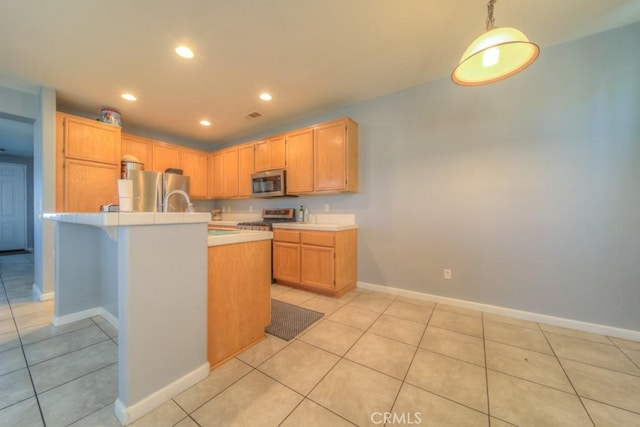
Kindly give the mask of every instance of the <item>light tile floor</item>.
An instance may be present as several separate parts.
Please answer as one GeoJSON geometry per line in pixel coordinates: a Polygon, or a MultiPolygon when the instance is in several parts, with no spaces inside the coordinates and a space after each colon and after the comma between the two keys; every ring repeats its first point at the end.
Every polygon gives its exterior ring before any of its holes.
{"type": "MultiPolygon", "coordinates": [[[[290,342],[268,335],[266,339],[215,370],[210,376],[137,421],[134,426],[337,426],[362,425],[499,426],[640,426],[640,343],[429,302],[358,289],[338,299],[273,285],[272,297],[325,313],[325,317],[290,342]]],[[[31,255],[0,256],[0,426],[74,426],[118,426],[113,405],[117,392],[117,332],[99,316],[60,327],[50,326],[53,302],[32,302],[33,264],[31,255]]]]}

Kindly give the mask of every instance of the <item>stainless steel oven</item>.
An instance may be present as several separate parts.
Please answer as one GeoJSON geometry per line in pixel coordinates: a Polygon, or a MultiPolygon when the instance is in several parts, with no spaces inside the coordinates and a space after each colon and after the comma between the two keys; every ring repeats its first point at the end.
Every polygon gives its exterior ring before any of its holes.
{"type": "Polygon", "coordinates": [[[286,196],[286,174],[285,170],[271,170],[252,174],[252,197],[258,197],[265,198],[286,196]]]}

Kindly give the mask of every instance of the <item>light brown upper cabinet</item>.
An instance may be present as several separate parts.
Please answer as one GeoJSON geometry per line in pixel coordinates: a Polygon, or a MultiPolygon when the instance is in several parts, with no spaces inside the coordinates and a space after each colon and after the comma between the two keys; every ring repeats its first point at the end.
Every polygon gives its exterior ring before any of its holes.
{"type": "Polygon", "coordinates": [[[239,192],[238,179],[238,147],[232,147],[224,150],[223,153],[223,189],[225,198],[233,198],[238,197],[239,192]]]}
{"type": "Polygon", "coordinates": [[[206,199],[208,196],[208,158],[207,153],[195,150],[181,148],[180,150],[181,164],[184,175],[190,177],[190,197],[198,199],[206,199]]]}
{"type": "Polygon", "coordinates": [[[254,144],[248,144],[239,147],[238,152],[238,197],[250,197],[252,193],[252,185],[251,176],[254,172],[254,144]]]}
{"type": "Polygon", "coordinates": [[[117,180],[120,176],[121,140],[121,128],[92,120],[57,112],[56,119],[56,210],[67,212],[98,212],[102,204],[112,203],[117,205],[117,180]]]}
{"type": "Polygon", "coordinates": [[[314,127],[314,192],[358,192],[358,124],[351,119],[345,118],[314,127]]]}
{"type": "Polygon", "coordinates": [[[277,169],[285,169],[285,135],[280,135],[255,143],[255,171],[259,172],[277,169]]]}
{"type": "Polygon", "coordinates": [[[152,149],[154,141],[149,139],[123,133],[121,140],[121,152],[122,156],[129,155],[135,156],[144,166],[144,170],[153,170],[152,165],[152,149]]]}
{"type": "Polygon", "coordinates": [[[286,186],[288,194],[295,194],[312,193],[314,190],[314,132],[312,128],[309,128],[286,134],[286,162],[287,166],[286,173],[286,186]]]}
{"type": "Polygon", "coordinates": [[[64,154],[66,158],[72,158],[120,165],[120,145],[121,131],[120,127],[115,126],[102,123],[92,120],[71,116],[63,115],[64,141],[64,154]]]}
{"type": "Polygon", "coordinates": [[[153,169],[144,167],[145,169],[160,172],[164,172],[170,168],[181,168],[180,148],[177,146],[160,142],[155,142],[152,147],[152,161],[153,169]]]}
{"type": "Polygon", "coordinates": [[[224,166],[223,151],[218,151],[209,154],[208,159],[208,163],[209,167],[208,171],[209,179],[209,186],[208,190],[209,198],[215,199],[224,198],[224,186],[223,188],[224,175],[223,164],[224,166]]]}

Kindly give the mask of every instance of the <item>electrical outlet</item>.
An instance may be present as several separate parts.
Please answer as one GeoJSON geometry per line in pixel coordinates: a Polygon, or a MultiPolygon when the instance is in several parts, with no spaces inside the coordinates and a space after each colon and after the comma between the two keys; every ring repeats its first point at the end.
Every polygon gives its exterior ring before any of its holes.
{"type": "Polygon", "coordinates": [[[253,211],[253,206],[250,206],[249,208],[249,212],[252,213],[253,211]]]}
{"type": "Polygon", "coordinates": [[[443,276],[445,280],[451,280],[452,278],[452,270],[450,269],[444,269],[444,271],[443,276]]]}
{"type": "Polygon", "coordinates": [[[329,204],[325,204],[324,207],[324,212],[329,212],[330,210],[329,204]]]}

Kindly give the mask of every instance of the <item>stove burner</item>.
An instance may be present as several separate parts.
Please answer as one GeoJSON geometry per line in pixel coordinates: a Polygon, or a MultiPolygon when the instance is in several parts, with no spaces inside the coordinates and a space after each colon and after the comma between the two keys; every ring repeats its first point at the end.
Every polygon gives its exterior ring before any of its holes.
{"type": "Polygon", "coordinates": [[[249,230],[270,231],[272,226],[268,223],[264,222],[257,221],[259,222],[242,222],[237,224],[237,229],[249,230]]]}
{"type": "Polygon", "coordinates": [[[237,229],[249,230],[272,231],[272,223],[290,222],[294,222],[295,209],[291,208],[283,208],[279,209],[264,209],[262,213],[263,221],[243,222],[238,223],[237,229]]]}

